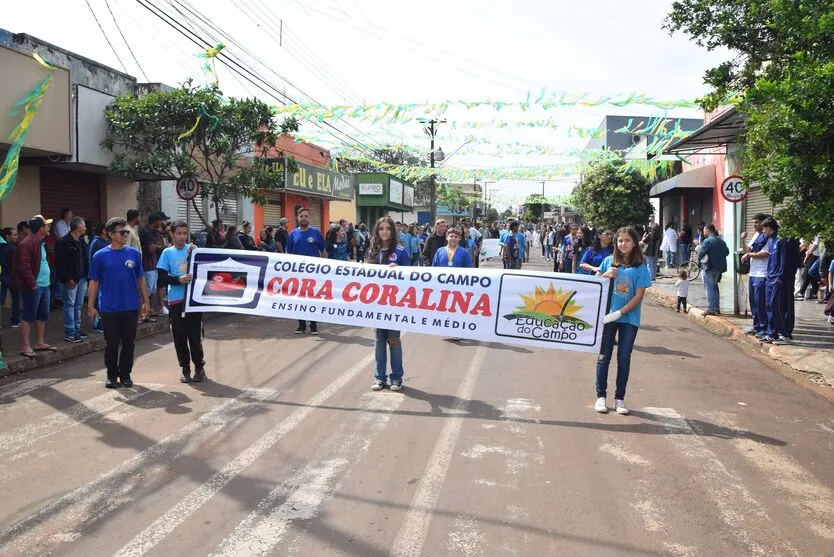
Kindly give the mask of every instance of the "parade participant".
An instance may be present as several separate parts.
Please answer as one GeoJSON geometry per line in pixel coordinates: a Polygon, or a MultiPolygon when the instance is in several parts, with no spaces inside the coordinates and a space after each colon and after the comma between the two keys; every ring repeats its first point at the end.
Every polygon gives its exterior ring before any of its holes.
{"type": "Polygon", "coordinates": [[[473,265],[472,257],[467,249],[460,245],[461,236],[459,230],[455,228],[448,228],[446,235],[447,245],[437,251],[433,259],[432,267],[448,267],[471,268],[473,265]]]}
{"type": "Polygon", "coordinates": [[[435,224],[435,234],[427,239],[423,252],[423,262],[425,266],[431,266],[435,255],[438,250],[446,245],[446,238],[447,222],[443,219],[438,219],[435,224]]]}
{"type": "Polygon", "coordinates": [[[741,259],[742,264],[749,261],[748,293],[753,324],[744,332],[749,335],[754,335],[760,338],[767,334],[766,280],[769,254],[768,249],[768,237],[762,227],[762,223],[771,216],[764,213],[758,213],[753,218],[753,227],[756,233],[749,243],[745,242],[747,235],[744,231],[741,236],[745,252],[741,259]]]}
{"type": "MultiPolygon", "coordinates": [[[[375,380],[371,387],[375,392],[387,387],[387,358],[389,350],[391,362],[390,391],[401,391],[404,372],[403,367],[403,351],[400,337],[401,333],[397,330],[375,329],[375,353],[376,365],[375,380]]],[[[397,244],[395,223],[390,217],[384,216],[377,221],[367,256],[367,262],[371,264],[394,266],[409,266],[410,258],[406,250],[397,244]]]]}
{"type": "Polygon", "coordinates": [[[88,248],[81,239],[86,231],[86,223],[80,216],[71,218],[69,232],[56,243],[56,271],[62,288],[64,317],[65,341],[73,343],[81,342],[89,336],[81,330],[81,311],[87,291],[87,279],[89,268],[89,255],[88,248]]]}
{"type": "Polygon", "coordinates": [[[761,226],[768,239],[765,248],[768,254],[765,288],[767,321],[767,333],[759,339],[761,343],[770,343],[781,345],[790,343],[788,325],[785,321],[788,313],[785,307],[787,300],[792,300],[792,279],[796,270],[788,263],[789,251],[785,240],[778,238],[779,224],[770,216],[762,221],[761,226]],[[790,292],[790,297],[785,293],[790,292]]]}
{"type": "Polygon", "coordinates": [[[502,251],[502,257],[505,269],[521,269],[521,261],[520,250],[517,233],[519,225],[516,221],[510,224],[509,232],[506,236],[504,245],[502,251]]]}
{"type": "Polygon", "coordinates": [[[91,321],[100,315],[104,325],[105,348],[104,357],[107,374],[105,388],[115,388],[120,385],[130,388],[133,384],[131,377],[134,358],[134,349],[138,320],[150,312],[149,298],[142,265],[142,253],[127,245],[129,232],[125,219],[116,217],[109,220],[104,226],[112,245],[103,248],[96,253],[91,263],[88,296],[88,311],[91,321]]]}
{"type": "Polygon", "coordinates": [[[410,246],[409,248],[412,266],[420,266],[420,245],[419,247],[420,240],[418,235],[419,231],[418,227],[415,225],[410,225],[408,232],[410,236],[410,246]]]}
{"type": "Polygon", "coordinates": [[[45,219],[37,215],[28,222],[30,234],[18,243],[18,247],[14,254],[11,282],[14,288],[21,292],[23,303],[23,318],[21,332],[21,355],[34,359],[37,351],[57,351],[56,347],[47,344],[44,338],[46,321],[48,320],[50,304],[50,290],[51,278],[44,240],[49,235],[52,219],[45,219]],[[30,329],[34,323],[35,329],[36,341],[34,351],[30,344],[30,329]]]}
{"type": "Polygon", "coordinates": [[[579,264],[587,248],[585,231],[583,229],[579,229],[574,237],[568,254],[570,270],[571,274],[576,274],[580,271],[579,264]]]}
{"type": "Polygon", "coordinates": [[[575,224],[571,224],[569,227],[569,232],[561,239],[558,259],[559,263],[559,268],[553,270],[569,273],[573,272],[571,260],[568,255],[572,252],[572,248],[575,238],[579,231],[579,226],[575,224]]]}
{"type": "Polygon", "coordinates": [[[600,227],[597,230],[592,247],[584,251],[577,270],[577,274],[593,275],[597,273],[602,262],[607,257],[613,253],[612,239],[613,241],[613,230],[608,227],[600,227]]]}
{"type": "Polygon", "coordinates": [[[192,276],[188,272],[188,259],[192,247],[188,245],[189,230],[185,221],[174,221],[171,226],[174,244],[163,251],[158,262],[159,282],[162,286],[167,286],[170,325],[181,373],[180,379],[181,383],[203,382],[206,378],[204,355],[202,344],[202,312],[185,313],[185,303],[186,285],[191,282],[192,276]],[[194,377],[191,374],[191,361],[195,368],[194,377]]]}
{"type": "Polygon", "coordinates": [[[350,261],[350,254],[347,236],[347,232],[344,227],[340,227],[334,231],[334,237],[332,238],[332,242],[328,242],[328,252],[329,258],[344,261],[350,261]]]}
{"type": "MultiPolygon", "coordinates": [[[[291,254],[312,257],[319,257],[326,258],[327,254],[325,241],[320,231],[314,227],[310,226],[310,214],[309,209],[302,207],[297,211],[297,218],[299,223],[299,227],[293,230],[288,236],[285,252],[291,254]]],[[[304,334],[306,330],[306,320],[298,320],[298,326],[293,334],[304,334]]],[[[310,321],[310,335],[318,335],[318,326],[316,321],[310,321]]]]}
{"type": "Polygon", "coordinates": [[[613,254],[605,259],[600,266],[597,276],[612,279],[612,292],[609,312],[603,319],[604,325],[601,350],[596,367],[596,387],[597,399],[593,410],[604,414],[608,411],[606,404],[609,365],[613,354],[615,335],[617,339],[617,369],[615,397],[615,411],[620,414],[630,413],[624,403],[630,369],[631,357],[641,318],[641,304],[646,290],[651,284],[649,272],[645,262],[645,258],[639,247],[639,236],[633,228],[627,227],[618,230],[616,234],[616,246],[613,254]]]}

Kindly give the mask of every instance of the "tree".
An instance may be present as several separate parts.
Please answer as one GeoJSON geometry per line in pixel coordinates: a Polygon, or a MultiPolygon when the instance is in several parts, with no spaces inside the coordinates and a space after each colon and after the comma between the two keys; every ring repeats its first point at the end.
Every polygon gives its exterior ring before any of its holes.
{"type": "Polygon", "coordinates": [[[807,237],[820,234],[829,239],[834,237],[834,131],[834,4],[825,0],[795,1],[785,0],[681,0],[674,3],[665,25],[672,33],[681,31],[691,36],[695,43],[710,50],[723,46],[736,52],[733,59],[707,71],[705,80],[714,90],[700,101],[708,111],[724,103],[729,95],[737,95],[738,110],[747,115],[746,130],[740,137],[740,161],[747,184],[757,182],[773,204],[787,204],[779,215],[786,233],[807,237]]]}
{"type": "Polygon", "coordinates": [[[543,215],[544,211],[548,211],[550,206],[546,197],[545,197],[540,194],[531,194],[527,196],[524,205],[524,213],[523,217],[525,222],[537,222],[543,220],[543,215]]]}
{"type": "MultiPolygon", "coordinates": [[[[152,92],[138,97],[130,96],[117,97],[104,113],[109,128],[103,145],[115,153],[111,168],[116,174],[138,178],[149,175],[163,176],[173,179],[190,176],[201,180],[201,196],[213,202],[217,220],[224,198],[239,192],[259,204],[265,203],[265,191],[284,185],[284,172],[271,167],[260,160],[281,134],[299,130],[296,119],[287,119],[279,126],[275,123],[273,109],[258,99],[224,99],[216,85],[206,88],[192,86],[190,81],[179,88],[167,91],[152,92]]],[[[207,225],[207,219],[192,201],[193,207],[203,223],[207,225]]]]}
{"type": "Polygon", "coordinates": [[[491,223],[495,223],[500,220],[501,216],[497,210],[493,207],[489,207],[486,212],[485,221],[491,223]]]}
{"type": "Polygon", "coordinates": [[[582,214],[585,221],[595,226],[610,226],[616,228],[646,223],[654,210],[648,198],[651,184],[646,177],[638,172],[629,172],[625,170],[625,163],[621,161],[612,163],[603,163],[589,167],[580,182],[573,191],[574,202],[582,214]]]}

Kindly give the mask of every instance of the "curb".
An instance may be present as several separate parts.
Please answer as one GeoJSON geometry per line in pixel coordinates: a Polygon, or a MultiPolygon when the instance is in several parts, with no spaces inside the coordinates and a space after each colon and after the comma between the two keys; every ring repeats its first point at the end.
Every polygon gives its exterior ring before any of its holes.
{"type": "MultiPolygon", "coordinates": [[[[0,370],[0,377],[26,372],[77,357],[104,350],[105,342],[103,335],[97,334],[91,335],[89,339],[81,343],[60,345],[57,352],[38,352],[36,358],[27,358],[15,356],[6,361],[6,366],[0,370]]],[[[168,318],[164,318],[155,323],[145,323],[138,326],[136,336],[137,340],[160,334],[169,330],[168,318]]]]}
{"type": "MultiPolygon", "coordinates": [[[[776,346],[760,343],[753,337],[744,333],[743,328],[720,316],[705,316],[705,310],[690,305],[688,314],[683,314],[688,320],[725,339],[742,344],[761,353],[778,362],[786,365],[795,371],[811,375],[816,382],[834,388],[834,379],[828,370],[803,360],[808,360],[800,354],[795,354],[796,346],[776,346]]],[[[670,295],[654,287],[648,287],[645,292],[648,298],[671,310],[675,310],[677,301],[676,296],[670,295]]]]}

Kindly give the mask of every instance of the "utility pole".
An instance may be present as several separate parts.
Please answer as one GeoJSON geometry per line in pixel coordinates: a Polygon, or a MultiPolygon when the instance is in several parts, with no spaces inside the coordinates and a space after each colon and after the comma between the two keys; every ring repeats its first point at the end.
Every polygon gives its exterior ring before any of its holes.
{"type": "MultiPolygon", "coordinates": [[[[429,125],[424,127],[424,131],[430,138],[430,168],[435,169],[435,140],[437,132],[436,124],[445,122],[445,120],[440,121],[435,119],[431,119],[427,121],[422,120],[429,125]]],[[[433,226],[436,219],[437,202],[436,177],[433,171],[430,178],[430,222],[429,224],[433,226]]]]}
{"type": "Polygon", "coordinates": [[[545,191],[545,181],[541,181],[542,187],[542,191],[541,210],[541,214],[540,225],[544,226],[543,225],[544,223],[545,191]]]}

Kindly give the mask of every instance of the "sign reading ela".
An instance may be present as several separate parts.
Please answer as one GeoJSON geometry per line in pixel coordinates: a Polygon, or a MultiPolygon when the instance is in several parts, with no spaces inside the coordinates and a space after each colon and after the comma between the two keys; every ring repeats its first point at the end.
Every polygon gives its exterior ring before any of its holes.
{"type": "Polygon", "coordinates": [[[734,175],[726,178],[722,183],[721,192],[724,199],[732,203],[737,203],[747,198],[748,194],[748,189],[744,186],[743,177],[734,175]]]}
{"type": "Polygon", "coordinates": [[[598,353],[601,339],[609,285],[608,280],[582,275],[554,275],[542,273],[483,269],[450,269],[380,266],[271,253],[241,253],[236,251],[200,248],[193,252],[190,271],[194,278],[186,297],[186,312],[227,312],[270,317],[312,320],[353,326],[382,328],[505,343],[598,353]]]}

